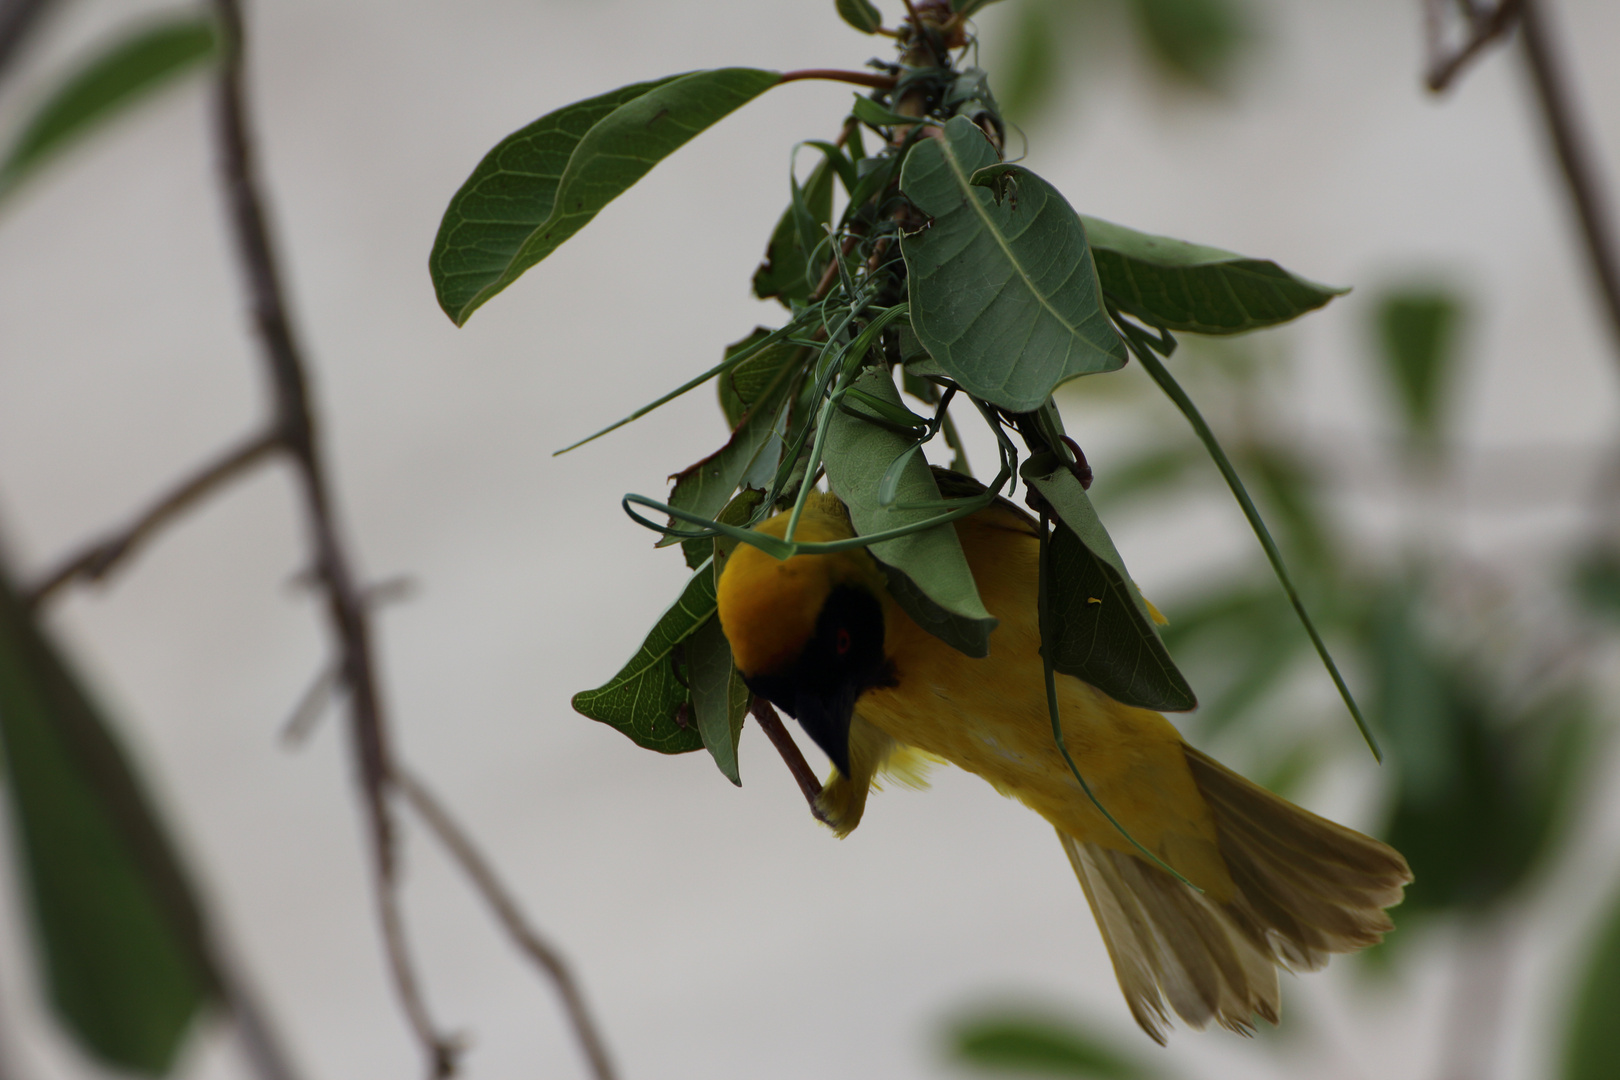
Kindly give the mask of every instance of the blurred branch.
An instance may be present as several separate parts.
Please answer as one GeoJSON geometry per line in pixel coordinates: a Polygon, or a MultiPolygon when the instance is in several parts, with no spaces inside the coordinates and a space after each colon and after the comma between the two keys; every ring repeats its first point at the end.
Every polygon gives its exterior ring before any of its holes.
{"type": "Polygon", "coordinates": [[[6,74],[21,45],[38,24],[39,18],[54,0],[0,0],[0,77],[6,74]]]}
{"type": "Polygon", "coordinates": [[[1500,0],[1493,6],[1488,6],[1477,0],[1424,0],[1425,25],[1429,63],[1426,84],[1431,91],[1441,92],[1490,44],[1505,37],[1510,32],[1519,16],[1522,0],[1500,0]],[[1445,42],[1447,17],[1445,11],[1454,4],[1458,8],[1466,25],[1466,36],[1460,45],[1448,48],[1445,42]]]}
{"type": "Polygon", "coordinates": [[[496,876],[488,860],[432,794],[411,774],[401,769],[394,776],[398,788],[462,868],[518,948],[527,954],[554,983],[594,1076],[601,1080],[614,1080],[615,1073],[604,1042],[571,971],[561,955],[528,924],[516,900],[496,876]]]}
{"type": "Polygon", "coordinates": [[[1620,257],[1613,220],[1605,203],[1592,152],[1576,121],[1574,103],[1565,78],[1563,65],[1546,18],[1546,0],[1520,0],[1525,52],[1543,116],[1576,211],[1591,269],[1607,314],[1616,349],[1620,353],[1620,257]]]}
{"type": "Polygon", "coordinates": [[[23,596],[29,607],[36,606],[75,578],[91,581],[100,581],[151,536],[202,499],[268,457],[282,445],[278,432],[270,431],[250,439],[179,484],[157,500],[124,528],[88,545],[77,553],[69,556],[23,596]]]}
{"type": "Polygon", "coordinates": [[[391,761],[364,591],[357,583],[346,548],[340,536],[308,390],[305,362],[295,337],[270,236],[248,127],[243,60],[243,25],[238,0],[215,0],[214,9],[219,20],[221,60],[217,101],[218,140],[224,190],[250,305],[273,390],[275,430],[295,469],[302,495],[312,554],[312,571],[325,595],[328,616],[340,653],[339,668],[349,707],[351,734],[368,821],[376,902],[395,987],[411,1027],[428,1058],[430,1076],[446,1077],[455,1071],[456,1046],[438,1032],[428,1012],[407,948],[398,896],[398,866],[395,829],[387,799],[391,761]]]}

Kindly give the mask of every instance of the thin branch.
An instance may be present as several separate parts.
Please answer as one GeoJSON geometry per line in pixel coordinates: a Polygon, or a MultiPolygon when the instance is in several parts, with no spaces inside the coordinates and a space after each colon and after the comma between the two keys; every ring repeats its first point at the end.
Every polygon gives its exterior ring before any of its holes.
{"type": "Polygon", "coordinates": [[[349,705],[350,731],[368,823],[376,898],[393,979],[408,1021],[427,1058],[431,1076],[444,1078],[454,1071],[456,1047],[440,1035],[429,1018],[406,947],[398,901],[398,875],[395,830],[387,798],[391,764],[382,702],[376,677],[367,607],[338,528],[310,403],[305,364],[292,329],[268,226],[248,128],[243,63],[243,30],[239,0],[213,0],[219,24],[221,61],[217,100],[217,130],[222,181],[250,306],[273,391],[275,425],[293,460],[302,493],[314,569],[326,595],[328,617],[339,649],[341,677],[349,705]]]}
{"type": "Polygon", "coordinates": [[[40,16],[53,4],[55,0],[0,0],[0,76],[8,71],[22,44],[39,24],[40,16]]]}
{"type": "Polygon", "coordinates": [[[407,771],[399,770],[394,777],[398,789],[460,865],[515,944],[539,966],[555,985],[581,1048],[597,1080],[614,1080],[616,1075],[602,1037],[569,966],[559,953],[527,922],[515,898],[495,875],[493,868],[468,835],[424,785],[407,771]]]}
{"type": "Polygon", "coordinates": [[[149,538],[200,500],[260,463],[282,445],[277,431],[271,431],[250,439],[203,468],[159,498],[124,527],[70,555],[23,596],[29,607],[35,607],[72,580],[101,581],[149,538]]]}
{"type": "Polygon", "coordinates": [[[1425,0],[1425,23],[1429,60],[1426,84],[1431,91],[1440,92],[1447,88],[1473,60],[1491,44],[1506,37],[1515,25],[1520,15],[1522,0],[1499,0],[1494,7],[1482,7],[1466,1],[1460,4],[1468,29],[1467,36],[1459,47],[1448,49],[1444,42],[1447,0],[1425,0]]]}
{"type": "Polygon", "coordinates": [[[1547,23],[1546,0],[1520,0],[1525,53],[1543,116],[1576,211],[1592,274],[1604,306],[1616,349],[1620,353],[1620,255],[1614,222],[1604,198],[1593,155],[1576,119],[1574,105],[1557,48],[1547,23]]]}
{"type": "Polygon", "coordinates": [[[806,799],[813,816],[825,823],[827,819],[817,803],[822,791],[822,786],[769,701],[756,694],[752,701],[751,712],[782,758],[806,799]]]}

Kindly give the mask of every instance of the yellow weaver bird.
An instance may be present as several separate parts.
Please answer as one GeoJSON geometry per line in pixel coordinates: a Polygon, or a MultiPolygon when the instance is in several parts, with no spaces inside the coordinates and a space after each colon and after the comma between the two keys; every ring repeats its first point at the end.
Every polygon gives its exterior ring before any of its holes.
{"type": "MultiPolygon", "coordinates": [[[[1078,678],[1056,675],[1065,742],[1093,793],[1131,836],[1203,891],[1196,891],[1148,860],[1101,815],[1074,778],[1054,742],[1046,694],[1037,613],[1039,527],[1010,503],[1001,500],[955,525],[984,605],[997,620],[985,659],[969,658],[918,626],[889,595],[883,571],[865,549],[780,560],[743,544],[725,562],[718,584],[718,615],[740,672],[751,689],[793,716],[831,759],[836,771],[818,801],[822,816],[841,837],[857,827],[873,780],[881,771],[905,772],[927,754],[952,762],[1026,804],[1054,825],[1099,925],[1125,999],[1141,1028],[1162,1044],[1170,1008],[1195,1029],[1214,1021],[1243,1034],[1252,1031],[1255,1015],[1276,1024],[1279,1013],[1278,967],[1305,971],[1322,967],[1330,956],[1376,944],[1393,925],[1383,909],[1399,903],[1411,875],[1404,857],[1385,844],[1308,812],[1237,775],[1185,743],[1174,727],[1156,712],[1121,704],[1078,678]]],[[[818,491],[810,494],[794,539],[813,542],[846,539],[855,533],[839,499],[818,491]]],[[[784,513],[760,525],[761,531],[781,538],[788,524],[784,513]]]]}

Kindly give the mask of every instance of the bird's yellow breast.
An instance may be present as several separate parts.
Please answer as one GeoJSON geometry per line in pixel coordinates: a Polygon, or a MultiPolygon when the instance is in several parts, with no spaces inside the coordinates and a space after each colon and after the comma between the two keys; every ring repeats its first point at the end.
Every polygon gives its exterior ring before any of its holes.
{"type": "MultiPolygon", "coordinates": [[[[1056,746],[1047,705],[1037,617],[1038,542],[1028,518],[999,504],[956,523],[957,531],[986,609],[999,620],[985,658],[969,658],[919,627],[888,594],[881,572],[866,551],[780,560],[740,546],[726,566],[719,585],[722,622],[740,669],[748,675],[793,660],[806,640],[831,585],[851,579],[870,586],[883,602],[885,655],[893,666],[894,685],[867,690],[856,703],[856,715],[900,743],[921,749],[982,777],[1005,794],[1020,799],[1071,837],[1124,851],[1135,850],[1086,797],[1056,746]]],[[[1232,894],[1232,883],[1218,851],[1213,820],[1188,770],[1179,734],[1160,714],[1120,704],[1080,680],[1057,675],[1065,743],[1092,791],[1133,837],[1219,900],[1232,894]]],[[[835,498],[819,495],[799,525],[798,539],[834,539],[852,535],[847,516],[835,498]]],[[[786,526],[784,514],[761,527],[778,536],[786,526]]]]}

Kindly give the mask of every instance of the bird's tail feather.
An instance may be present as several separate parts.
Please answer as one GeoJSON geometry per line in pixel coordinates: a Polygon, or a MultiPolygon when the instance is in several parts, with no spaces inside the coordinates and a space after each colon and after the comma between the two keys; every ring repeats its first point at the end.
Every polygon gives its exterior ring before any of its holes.
{"type": "Polygon", "coordinates": [[[1306,970],[1321,967],[1332,953],[1351,952],[1378,942],[1393,926],[1383,909],[1398,903],[1411,876],[1405,860],[1388,845],[1317,816],[1252,783],[1190,747],[1185,752],[1193,778],[1214,814],[1220,851],[1237,889],[1226,903],[1192,889],[1141,857],[1059,834],[1100,927],[1119,982],[1135,1019],[1150,1036],[1163,1043],[1168,1006],[1193,1028],[1204,1028],[1211,1019],[1232,1030],[1248,1034],[1256,1016],[1275,1024],[1279,1011],[1278,966],[1306,970]]]}

